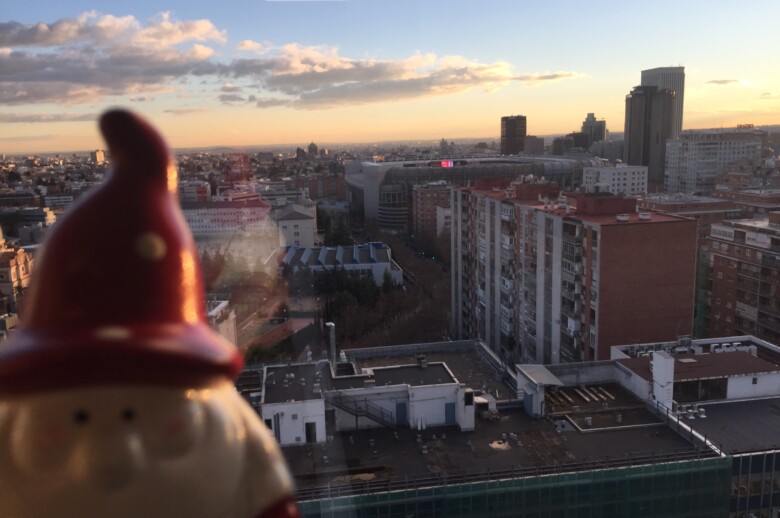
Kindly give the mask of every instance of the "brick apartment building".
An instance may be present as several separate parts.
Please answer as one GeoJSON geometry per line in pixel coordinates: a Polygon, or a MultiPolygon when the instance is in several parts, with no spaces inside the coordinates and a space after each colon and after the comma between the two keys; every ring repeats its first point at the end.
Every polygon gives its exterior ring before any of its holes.
{"type": "Polygon", "coordinates": [[[412,189],[412,229],[415,236],[428,236],[435,237],[437,234],[437,207],[450,208],[450,184],[443,182],[434,182],[422,185],[415,185],[412,189]]]}
{"type": "Polygon", "coordinates": [[[636,199],[604,194],[577,193],[559,197],[554,186],[495,182],[452,190],[452,333],[454,338],[481,338],[506,360],[551,363],[608,359],[611,345],[669,340],[692,332],[696,252],[696,220],[651,212],[636,213],[636,199]]]}
{"type": "Polygon", "coordinates": [[[738,334],[749,333],[772,343],[780,343],[780,212],[772,212],[765,218],[727,222],[713,226],[710,239],[711,257],[711,307],[709,317],[709,336],[716,337],[738,334]]]}

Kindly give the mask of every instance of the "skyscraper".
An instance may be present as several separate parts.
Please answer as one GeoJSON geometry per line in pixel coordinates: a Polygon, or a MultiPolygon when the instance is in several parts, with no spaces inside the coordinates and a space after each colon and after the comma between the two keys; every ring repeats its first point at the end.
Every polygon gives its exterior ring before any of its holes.
{"type": "Polygon", "coordinates": [[[673,91],[652,86],[636,86],[626,98],[624,143],[624,162],[630,165],[643,165],[648,167],[648,186],[649,192],[656,192],[662,190],[664,186],[664,175],[666,142],[671,136],[674,122],[673,117],[673,103],[675,95],[673,91]]]}
{"type": "Polygon", "coordinates": [[[514,155],[524,151],[524,142],[527,132],[527,124],[526,117],[521,115],[505,116],[501,118],[501,155],[514,155]]]}
{"type": "Polygon", "coordinates": [[[597,142],[605,140],[606,136],[606,124],[605,120],[596,120],[594,113],[588,113],[586,118],[583,122],[581,132],[586,134],[589,136],[591,144],[597,142]]]}
{"type": "Polygon", "coordinates": [[[670,138],[678,138],[682,129],[685,79],[684,67],[663,67],[641,71],[641,86],[654,86],[660,89],[666,89],[674,91],[675,95],[672,112],[674,123],[672,127],[672,134],[670,138]]]}

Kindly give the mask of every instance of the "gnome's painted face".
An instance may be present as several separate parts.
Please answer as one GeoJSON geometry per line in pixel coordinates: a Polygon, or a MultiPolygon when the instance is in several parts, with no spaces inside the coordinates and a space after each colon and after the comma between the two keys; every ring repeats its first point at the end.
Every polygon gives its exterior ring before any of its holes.
{"type": "Polygon", "coordinates": [[[265,449],[273,440],[229,382],[224,382],[205,389],[192,389],[128,386],[102,386],[31,395],[0,403],[0,503],[4,516],[42,517],[47,516],[253,516],[252,510],[263,509],[291,491],[291,484],[277,449],[265,449]],[[267,469],[276,464],[280,470],[267,469]]]}

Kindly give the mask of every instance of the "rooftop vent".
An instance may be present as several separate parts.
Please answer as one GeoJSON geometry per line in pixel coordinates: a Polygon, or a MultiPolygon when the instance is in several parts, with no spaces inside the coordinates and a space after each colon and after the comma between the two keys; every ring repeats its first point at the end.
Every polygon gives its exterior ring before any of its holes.
{"type": "Polygon", "coordinates": [[[617,214],[616,219],[619,222],[628,222],[630,219],[630,215],[628,214],[617,214]]]}
{"type": "Polygon", "coordinates": [[[648,221],[652,220],[652,213],[648,212],[640,212],[638,215],[639,220],[648,221]]]}

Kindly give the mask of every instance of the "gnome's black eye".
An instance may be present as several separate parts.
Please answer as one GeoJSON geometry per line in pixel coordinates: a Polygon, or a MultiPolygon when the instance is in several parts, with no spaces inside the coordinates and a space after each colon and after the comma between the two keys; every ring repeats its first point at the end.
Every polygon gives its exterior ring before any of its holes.
{"type": "Polygon", "coordinates": [[[136,416],[135,411],[131,408],[127,408],[122,411],[121,415],[122,419],[129,422],[134,420],[136,416]]]}
{"type": "Polygon", "coordinates": [[[82,409],[78,409],[73,415],[74,422],[80,425],[86,424],[89,420],[89,413],[82,409]]]}

